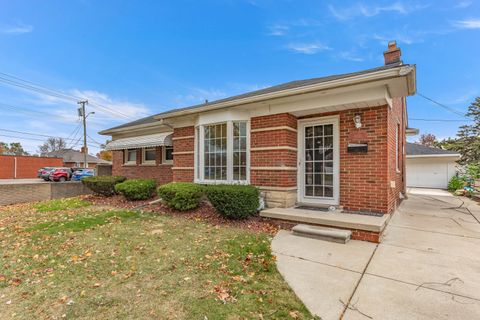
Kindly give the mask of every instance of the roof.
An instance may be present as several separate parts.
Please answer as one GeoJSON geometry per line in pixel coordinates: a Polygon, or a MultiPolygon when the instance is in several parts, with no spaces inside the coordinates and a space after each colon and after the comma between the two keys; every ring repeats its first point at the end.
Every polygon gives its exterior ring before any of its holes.
{"type": "Polygon", "coordinates": [[[408,143],[407,141],[406,148],[406,155],[409,156],[460,156],[459,152],[448,150],[446,150],[439,148],[430,147],[419,144],[413,143],[408,143]]]}
{"type": "MultiPolygon", "coordinates": [[[[46,154],[46,156],[51,157],[58,157],[63,158],[64,163],[71,163],[69,162],[79,163],[84,161],[84,153],[81,152],[73,149],[60,149],[62,150],[54,151],[50,152],[46,154]]],[[[87,162],[92,163],[104,163],[108,161],[106,161],[93,156],[87,154],[87,162]]]]}
{"type": "Polygon", "coordinates": [[[108,150],[121,150],[133,148],[152,147],[162,146],[164,145],[168,146],[172,146],[172,138],[173,132],[164,132],[162,133],[125,138],[115,140],[108,143],[105,149],[108,150]]]}
{"type": "Polygon", "coordinates": [[[410,66],[401,62],[398,62],[378,67],[355,72],[308,79],[292,81],[269,87],[226,98],[204,103],[181,108],[174,109],[143,118],[121,125],[104,130],[103,132],[130,127],[132,126],[143,125],[159,121],[155,117],[166,115],[170,113],[193,109],[205,107],[225,102],[230,102],[243,99],[286,90],[299,88],[335,80],[357,76],[384,70],[392,69],[401,66],[410,66]]]}

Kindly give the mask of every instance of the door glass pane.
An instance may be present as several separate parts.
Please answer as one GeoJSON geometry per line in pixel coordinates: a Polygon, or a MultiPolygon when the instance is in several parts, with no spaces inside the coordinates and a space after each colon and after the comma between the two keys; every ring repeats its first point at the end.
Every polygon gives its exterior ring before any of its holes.
{"type": "Polygon", "coordinates": [[[305,192],[304,196],[309,197],[329,198],[333,197],[333,125],[329,124],[330,125],[317,125],[305,127],[305,192]]]}

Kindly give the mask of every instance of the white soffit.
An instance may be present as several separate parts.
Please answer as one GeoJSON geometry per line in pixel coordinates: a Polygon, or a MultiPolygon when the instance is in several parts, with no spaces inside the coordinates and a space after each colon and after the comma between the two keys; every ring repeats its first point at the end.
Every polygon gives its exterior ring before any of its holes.
{"type": "Polygon", "coordinates": [[[125,138],[115,140],[108,143],[105,149],[108,150],[119,150],[140,148],[162,146],[172,146],[172,136],[173,132],[166,132],[162,133],[125,138]]]}

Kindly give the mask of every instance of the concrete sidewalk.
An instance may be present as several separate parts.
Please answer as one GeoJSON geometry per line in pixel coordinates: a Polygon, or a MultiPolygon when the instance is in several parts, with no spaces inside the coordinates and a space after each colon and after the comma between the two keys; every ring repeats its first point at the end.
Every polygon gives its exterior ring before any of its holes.
{"type": "Polygon", "coordinates": [[[388,225],[383,242],[377,246],[371,243],[352,241],[345,245],[294,236],[286,231],[280,232],[273,241],[272,248],[277,256],[279,271],[308,308],[323,319],[480,319],[480,219],[480,206],[471,200],[421,191],[410,193],[388,225]]]}

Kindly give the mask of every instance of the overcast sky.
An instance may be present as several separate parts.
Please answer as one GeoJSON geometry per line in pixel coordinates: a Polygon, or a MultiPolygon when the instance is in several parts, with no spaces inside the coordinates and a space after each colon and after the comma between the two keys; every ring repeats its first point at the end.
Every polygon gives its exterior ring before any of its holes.
{"type": "MultiPolygon", "coordinates": [[[[480,92],[480,1],[302,1],[119,1],[20,1],[0,0],[0,72],[57,90],[71,97],[84,97],[97,104],[88,106],[88,111],[96,111],[89,118],[90,153],[95,153],[106,138],[96,133],[101,130],[144,116],[174,108],[222,98],[288,81],[356,71],[381,65],[388,40],[396,39],[402,50],[404,62],[417,65],[417,91],[459,112],[448,111],[417,95],[408,99],[408,111],[411,126],[442,138],[454,135],[465,119],[460,115],[480,92]],[[460,121],[439,122],[422,121],[413,119],[439,119],[460,121]]],[[[0,141],[19,141],[33,154],[45,135],[68,137],[69,145],[79,148],[81,142],[75,100],[24,89],[0,82],[0,141]],[[1,130],[25,131],[37,135],[28,135],[1,130]]],[[[1,74],[0,78],[13,79],[1,74]]]]}

